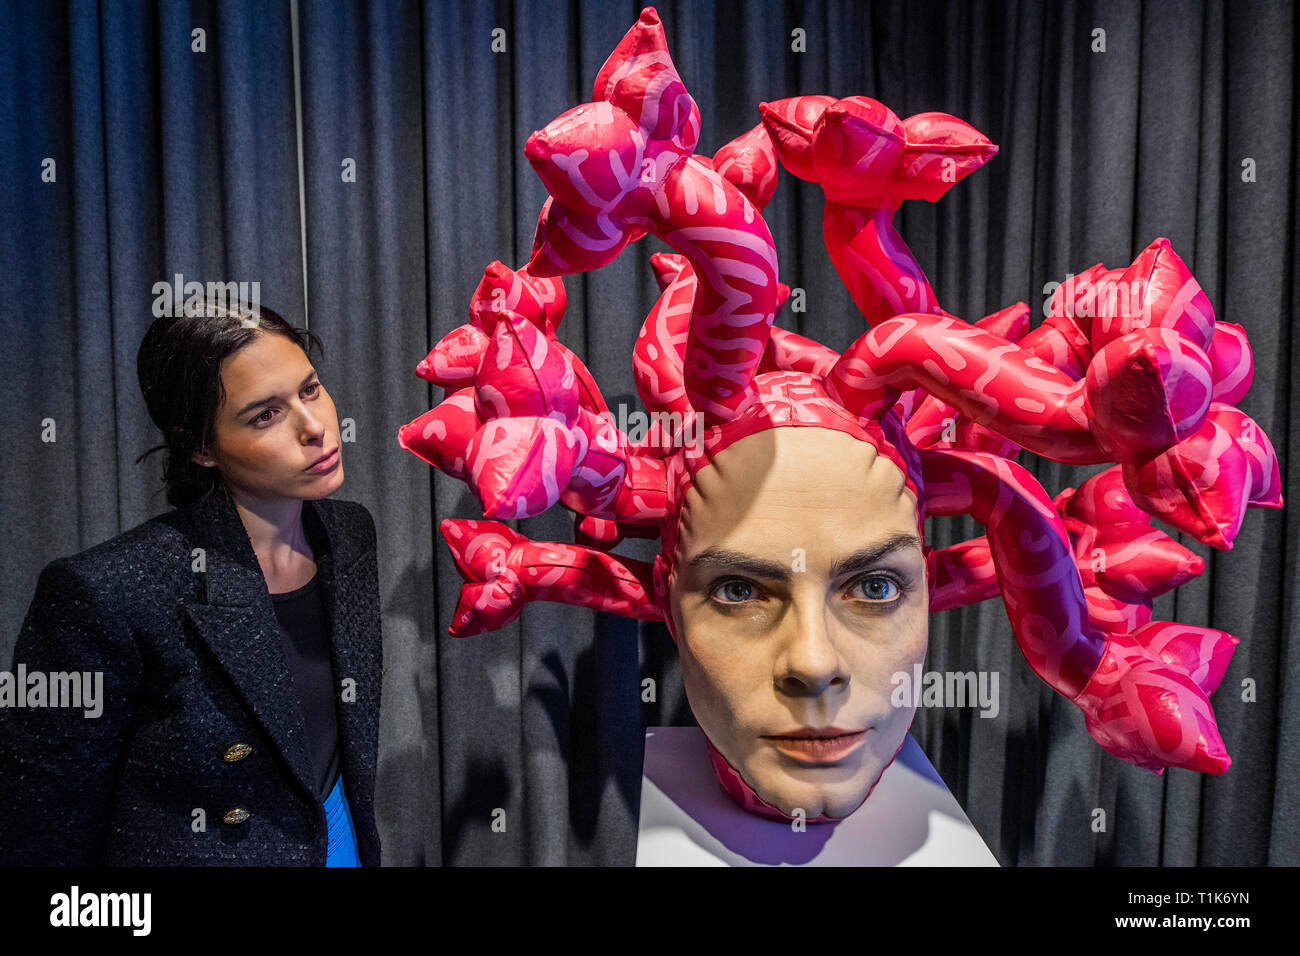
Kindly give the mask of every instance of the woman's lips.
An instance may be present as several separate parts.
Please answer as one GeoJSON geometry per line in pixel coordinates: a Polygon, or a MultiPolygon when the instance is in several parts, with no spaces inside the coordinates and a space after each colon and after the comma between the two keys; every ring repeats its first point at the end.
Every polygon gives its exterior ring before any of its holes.
{"type": "Polygon", "coordinates": [[[834,727],[822,728],[803,728],[784,735],[764,735],[764,739],[781,752],[797,760],[808,762],[831,762],[841,760],[855,749],[865,737],[866,731],[848,731],[834,727]]]}
{"type": "Polygon", "coordinates": [[[337,446],[334,450],[320,460],[315,464],[304,470],[310,473],[324,473],[333,469],[337,464],[339,460],[339,449],[337,446]]]}

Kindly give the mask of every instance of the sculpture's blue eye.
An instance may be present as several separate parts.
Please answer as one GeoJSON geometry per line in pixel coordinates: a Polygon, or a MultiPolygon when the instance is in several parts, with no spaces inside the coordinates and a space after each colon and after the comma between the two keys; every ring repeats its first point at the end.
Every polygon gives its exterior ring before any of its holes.
{"type": "Polygon", "coordinates": [[[746,602],[754,597],[754,587],[752,583],[738,579],[732,579],[720,583],[713,589],[712,596],[722,604],[737,604],[746,602]]]}
{"type": "Polygon", "coordinates": [[[876,603],[888,603],[898,599],[901,594],[901,589],[899,585],[893,578],[879,574],[865,576],[857,580],[851,589],[855,596],[859,596],[864,600],[876,603]]]}

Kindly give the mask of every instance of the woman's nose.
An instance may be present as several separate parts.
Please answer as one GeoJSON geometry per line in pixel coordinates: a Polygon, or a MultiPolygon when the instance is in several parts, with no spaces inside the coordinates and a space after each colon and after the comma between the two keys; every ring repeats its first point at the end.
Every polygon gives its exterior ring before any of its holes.
{"type": "Polygon", "coordinates": [[[800,608],[796,603],[796,613],[788,616],[785,623],[788,629],[782,650],[778,657],[775,677],[779,688],[790,696],[819,696],[834,687],[848,687],[849,674],[834,643],[830,629],[833,625],[821,600],[800,608]]]}
{"type": "Polygon", "coordinates": [[[323,435],[325,428],[323,421],[304,406],[302,413],[301,427],[306,438],[313,441],[323,435]]]}

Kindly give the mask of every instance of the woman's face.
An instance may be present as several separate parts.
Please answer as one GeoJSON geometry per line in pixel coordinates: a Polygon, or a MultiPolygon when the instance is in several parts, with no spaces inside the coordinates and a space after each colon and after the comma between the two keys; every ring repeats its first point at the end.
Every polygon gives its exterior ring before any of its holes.
{"type": "Polygon", "coordinates": [[[697,475],[683,508],[670,600],[686,692],[698,723],[717,749],[761,797],[789,814],[845,816],[858,806],[903,741],[916,709],[891,704],[892,676],[923,662],[928,640],[928,590],[914,498],[897,467],[868,444],[842,432],[814,427],[777,427],[745,437],[716,455],[697,475]]]}
{"type": "Polygon", "coordinates": [[[214,445],[194,455],[195,462],[214,461],[227,485],[243,494],[265,500],[289,498],[312,499],[324,497],[336,490],[344,480],[338,422],[334,404],[300,346],[280,334],[262,334],[222,362],[221,375],[226,394],[216,416],[214,445]],[[314,463],[331,454],[321,467],[313,469],[314,463]]]}

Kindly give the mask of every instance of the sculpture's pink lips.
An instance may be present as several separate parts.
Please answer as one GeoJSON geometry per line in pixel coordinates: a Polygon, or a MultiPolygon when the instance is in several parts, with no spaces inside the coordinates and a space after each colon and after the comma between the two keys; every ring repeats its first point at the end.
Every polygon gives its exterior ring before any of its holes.
{"type": "Polygon", "coordinates": [[[333,450],[329,452],[316,461],[313,465],[304,470],[310,473],[324,473],[333,469],[337,464],[339,460],[339,448],[337,445],[333,450]]]}
{"type": "Polygon", "coordinates": [[[856,749],[865,737],[866,731],[849,731],[834,726],[821,728],[804,727],[781,735],[763,735],[763,739],[786,755],[803,762],[822,763],[839,761],[856,749]]]}

